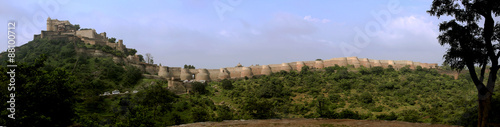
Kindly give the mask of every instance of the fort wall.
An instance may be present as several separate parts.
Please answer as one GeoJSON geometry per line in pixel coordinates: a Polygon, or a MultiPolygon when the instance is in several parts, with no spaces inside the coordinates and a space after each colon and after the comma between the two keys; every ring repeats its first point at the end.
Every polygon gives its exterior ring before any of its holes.
{"type": "MultiPolygon", "coordinates": [[[[421,66],[423,68],[437,68],[438,64],[436,63],[424,63],[416,62],[405,60],[377,60],[364,58],[352,57],[343,57],[341,58],[334,58],[327,60],[305,61],[300,61],[287,63],[277,64],[273,64],[257,66],[241,67],[231,67],[216,69],[185,69],[178,67],[157,67],[159,76],[165,78],[171,78],[183,80],[202,80],[206,81],[226,79],[239,78],[247,77],[250,78],[254,76],[263,75],[269,75],[272,73],[283,71],[301,71],[303,66],[308,66],[314,68],[320,68],[331,67],[336,65],[340,66],[344,66],[353,65],[356,69],[362,66],[367,68],[376,67],[380,67],[387,68],[390,64],[394,68],[398,70],[408,65],[411,69],[415,69],[417,66],[421,66]]],[[[156,69],[157,68],[152,68],[149,71],[156,69]]]]}

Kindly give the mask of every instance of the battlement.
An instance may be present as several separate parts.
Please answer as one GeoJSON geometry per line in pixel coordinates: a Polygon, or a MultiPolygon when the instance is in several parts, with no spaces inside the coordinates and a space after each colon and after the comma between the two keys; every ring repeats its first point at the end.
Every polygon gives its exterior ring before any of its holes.
{"type": "Polygon", "coordinates": [[[191,80],[204,81],[217,80],[237,78],[250,77],[261,75],[269,75],[276,72],[285,71],[289,72],[292,71],[301,71],[303,66],[307,66],[318,69],[327,67],[331,67],[336,65],[341,66],[346,66],[351,65],[357,68],[361,67],[361,66],[369,68],[374,67],[379,67],[388,68],[390,64],[390,66],[397,70],[406,66],[410,66],[410,69],[415,69],[419,66],[423,68],[437,68],[439,64],[435,63],[424,63],[416,62],[405,60],[377,60],[365,58],[351,57],[344,57],[340,58],[334,58],[327,60],[305,61],[300,61],[288,63],[276,64],[265,65],[259,66],[252,66],[246,67],[239,65],[235,67],[229,67],[217,69],[186,69],[178,67],[174,67],[160,66],[160,69],[158,71],[158,76],[167,79],[191,80]]]}

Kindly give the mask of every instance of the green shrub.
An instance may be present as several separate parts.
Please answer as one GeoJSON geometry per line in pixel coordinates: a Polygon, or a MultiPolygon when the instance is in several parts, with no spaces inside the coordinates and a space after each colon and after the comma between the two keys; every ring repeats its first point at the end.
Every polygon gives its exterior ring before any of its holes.
{"type": "Polygon", "coordinates": [[[410,122],[419,122],[420,114],[420,113],[415,110],[403,110],[402,113],[399,114],[400,117],[397,119],[400,120],[410,122]]]}
{"type": "Polygon", "coordinates": [[[343,110],[339,113],[338,118],[343,119],[365,119],[369,117],[358,114],[358,112],[354,112],[348,109],[344,109],[346,110],[343,110]]]}
{"type": "Polygon", "coordinates": [[[379,106],[371,108],[371,111],[376,112],[382,112],[385,107],[383,106],[379,106]]]}
{"type": "Polygon", "coordinates": [[[225,79],[221,81],[221,85],[223,89],[228,90],[230,90],[234,88],[234,87],[231,81],[226,79],[225,79]]]}
{"type": "Polygon", "coordinates": [[[384,68],[383,68],[379,66],[375,66],[377,67],[372,67],[371,69],[371,73],[376,74],[383,74],[384,72],[384,68]]]}
{"type": "Polygon", "coordinates": [[[191,118],[192,118],[194,122],[203,122],[209,120],[210,117],[209,114],[206,109],[199,107],[194,107],[196,108],[192,108],[191,113],[191,118]]]}
{"type": "Polygon", "coordinates": [[[373,103],[373,98],[371,94],[367,92],[365,92],[361,94],[359,99],[360,99],[361,102],[365,104],[369,104],[373,103]]]}
{"type": "Polygon", "coordinates": [[[397,120],[398,117],[397,116],[394,112],[390,112],[389,114],[383,114],[375,116],[378,118],[376,119],[383,120],[397,120]]]}
{"type": "Polygon", "coordinates": [[[207,93],[208,91],[206,89],[206,84],[205,84],[198,82],[193,82],[192,85],[192,91],[191,89],[192,93],[193,93],[202,95],[207,93]]]}

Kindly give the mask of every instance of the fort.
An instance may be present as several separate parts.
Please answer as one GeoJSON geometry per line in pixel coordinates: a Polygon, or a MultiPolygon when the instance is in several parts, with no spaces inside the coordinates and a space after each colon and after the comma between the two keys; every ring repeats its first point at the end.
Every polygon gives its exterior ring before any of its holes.
{"type": "MultiPolygon", "coordinates": [[[[228,67],[217,69],[189,69],[178,67],[172,67],[153,64],[148,64],[140,61],[137,55],[134,56],[130,55],[125,58],[122,58],[108,54],[102,53],[102,51],[91,49],[78,49],[77,52],[84,52],[89,53],[95,56],[106,56],[113,57],[114,62],[123,62],[137,67],[143,71],[149,73],[152,77],[168,80],[184,81],[188,80],[203,81],[209,81],[226,79],[230,79],[267,75],[282,71],[301,71],[302,67],[308,66],[314,69],[319,69],[336,65],[341,66],[345,66],[352,65],[354,68],[365,67],[369,68],[374,67],[381,67],[386,68],[391,66],[395,69],[399,69],[408,66],[413,70],[419,66],[423,68],[438,68],[438,63],[423,63],[404,60],[378,60],[365,58],[351,57],[332,58],[327,60],[301,61],[286,63],[265,65],[249,66],[245,67],[240,64],[234,67],[228,67]]],[[[68,21],[61,21],[60,20],[47,18],[47,31],[41,31],[41,34],[33,36],[36,38],[62,39],[75,40],[80,40],[87,44],[108,46],[116,50],[123,51],[128,50],[123,43],[123,40],[118,40],[118,43],[108,41],[108,38],[105,32],[99,34],[93,29],[79,29],[79,25],[73,25],[68,21]]]]}
{"type": "Polygon", "coordinates": [[[416,62],[405,60],[377,60],[364,58],[352,57],[343,57],[341,58],[334,58],[327,60],[304,61],[290,62],[291,63],[274,64],[258,66],[250,66],[246,67],[239,65],[235,67],[229,67],[217,69],[188,69],[177,67],[159,66],[158,72],[158,76],[165,79],[184,80],[206,81],[228,79],[240,78],[256,76],[261,75],[269,75],[276,72],[285,71],[289,72],[292,71],[301,71],[303,66],[308,66],[314,69],[319,69],[336,65],[340,66],[344,66],[353,65],[356,69],[362,66],[367,68],[376,67],[381,67],[386,68],[390,66],[396,69],[399,69],[408,66],[412,69],[415,69],[419,66],[423,68],[437,68],[439,64],[435,63],[424,63],[416,62]]]}
{"type": "Polygon", "coordinates": [[[101,33],[98,34],[95,30],[96,29],[79,29],[79,25],[74,25],[69,22],[70,21],[64,20],[60,21],[56,19],[51,19],[50,16],[47,20],[47,30],[45,31],[41,31],[41,34],[35,35],[34,34],[34,38],[38,38],[59,39],[76,40],[80,40],[87,44],[96,45],[108,46],[116,50],[123,51],[127,49],[125,45],[123,44],[123,40],[118,40],[117,44],[114,42],[110,42],[107,37],[105,32],[101,33]]]}
{"type": "MultiPolygon", "coordinates": [[[[129,50],[123,43],[121,39],[116,42],[111,42],[107,36],[105,32],[97,33],[95,29],[79,29],[80,26],[71,24],[69,21],[65,20],[51,19],[50,16],[47,20],[47,31],[41,31],[41,34],[34,35],[34,39],[38,39],[42,38],[51,39],[65,40],[74,41],[79,40],[86,44],[93,45],[108,46],[114,50],[125,52],[129,50]]],[[[121,62],[129,64],[139,68],[144,72],[147,72],[151,74],[156,74],[158,71],[157,65],[153,64],[148,64],[140,61],[139,55],[129,55],[125,58],[124,58],[95,49],[75,48],[78,53],[85,53],[97,57],[112,57],[113,61],[119,63],[121,62]]]]}

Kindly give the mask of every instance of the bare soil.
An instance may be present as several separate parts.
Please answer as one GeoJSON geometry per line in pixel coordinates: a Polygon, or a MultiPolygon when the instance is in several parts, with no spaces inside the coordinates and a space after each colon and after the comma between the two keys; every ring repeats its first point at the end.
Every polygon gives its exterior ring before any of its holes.
{"type": "Polygon", "coordinates": [[[275,127],[458,127],[451,125],[433,124],[427,123],[414,123],[398,121],[392,121],[370,120],[364,120],[342,119],[309,119],[302,118],[298,119],[276,119],[254,120],[227,120],[220,122],[203,122],[178,125],[178,127],[270,127],[268,126],[275,127]]]}

